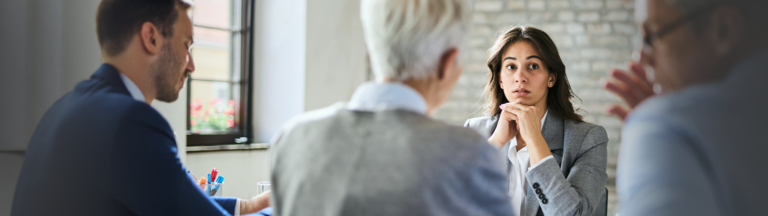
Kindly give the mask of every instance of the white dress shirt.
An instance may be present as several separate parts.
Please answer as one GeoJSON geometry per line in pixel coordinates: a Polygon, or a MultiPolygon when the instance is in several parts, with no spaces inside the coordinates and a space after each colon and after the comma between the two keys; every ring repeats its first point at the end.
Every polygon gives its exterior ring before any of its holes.
{"type": "MultiPolygon", "coordinates": [[[[146,103],[145,97],[140,89],[129,78],[121,73],[120,72],[120,76],[126,88],[130,94],[135,100],[146,103]]],[[[234,211],[234,215],[236,216],[240,216],[240,199],[237,199],[234,211]]],[[[193,179],[192,179],[194,183],[197,180],[193,179]]],[[[192,178],[191,176],[189,177],[192,178]]]]}
{"type": "Polygon", "coordinates": [[[410,87],[398,82],[367,82],[359,86],[347,104],[346,108],[350,110],[367,111],[373,112],[396,109],[407,110],[426,115],[427,111],[427,105],[425,99],[417,91],[410,87]]]}
{"type": "MultiPolygon", "coordinates": [[[[524,199],[527,194],[527,180],[524,178],[527,171],[534,168],[538,165],[547,160],[554,159],[551,155],[544,158],[532,166],[530,166],[530,160],[528,148],[524,147],[518,151],[516,150],[517,142],[516,138],[513,138],[510,142],[510,147],[508,153],[508,158],[512,164],[511,170],[509,178],[510,179],[509,186],[509,194],[512,199],[512,205],[517,215],[522,215],[522,207],[524,203],[524,199]]],[[[542,129],[545,122],[548,111],[546,111],[541,120],[541,126],[540,130],[542,129]]]]}
{"type": "Polygon", "coordinates": [[[130,94],[134,99],[138,101],[144,102],[146,103],[145,97],[142,92],[137,86],[134,82],[133,82],[126,76],[121,73],[120,72],[120,76],[125,86],[130,94]]]}

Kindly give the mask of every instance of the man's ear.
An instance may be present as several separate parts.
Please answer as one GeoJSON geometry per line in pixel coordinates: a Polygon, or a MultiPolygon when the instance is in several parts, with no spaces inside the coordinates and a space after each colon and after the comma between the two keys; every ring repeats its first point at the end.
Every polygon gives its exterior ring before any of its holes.
{"type": "Polygon", "coordinates": [[[155,55],[159,53],[162,38],[158,30],[155,25],[150,22],[146,22],[142,24],[139,33],[140,43],[146,52],[151,55],[155,55]]]}
{"type": "Polygon", "coordinates": [[[721,56],[728,55],[732,55],[734,51],[739,45],[744,39],[747,33],[746,18],[742,15],[738,9],[733,6],[727,5],[718,8],[711,14],[711,28],[708,29],[717,55],[721,56]]]}
{"type": "Polygon", "coordinates": [[[458,49],[454,48],[447,50],[442,56],[441,56],[437,73],[438,79],[441,80],[445,78],[449,70],[453,69],[453,67],[457,67],[458,65],[458,49]]]}

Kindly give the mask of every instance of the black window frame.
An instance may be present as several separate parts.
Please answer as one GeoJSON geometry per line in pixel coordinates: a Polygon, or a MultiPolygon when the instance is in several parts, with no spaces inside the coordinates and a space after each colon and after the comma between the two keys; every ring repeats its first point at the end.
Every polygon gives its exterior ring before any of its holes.
{"type": "MultiPolygon", "coordinates": [[[[251,143],[252,137],[252,117],[251,113],[252,103],[252,92],[253,88],[252,84],[253,64],[252,56],[253,52],[253,25],[255,4],[254,0],[231,0],[241,2],[241,24],[239,29],[233,28],[224,28],[192,24],[194,26],[240,33],[240,78],[239,82],[230,81],[230,84],[240,84],[240,102],[238,108],[240,110],[237,127],[239,131],[237,133],[221,134],[195,134],[191,132],[190,115],[192,80],[193,73],[187,80],[186,133],[186,142],[187,146],[202,146],[251,143]]],[[[197,80],[205,80],[203,79],[194,79],[197,80]]],[[[234,41],[229,42],[234,44],[234,41]]]]}

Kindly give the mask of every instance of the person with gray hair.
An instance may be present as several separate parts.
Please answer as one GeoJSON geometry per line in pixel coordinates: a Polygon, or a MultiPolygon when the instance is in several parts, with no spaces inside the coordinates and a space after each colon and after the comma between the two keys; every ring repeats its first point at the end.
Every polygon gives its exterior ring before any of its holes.
{"type": "Polygon", "coordinates": [[[611,73],[615,81],[604,84],[605,88],[617,94],[627,102],[630,110],[615,106],[609,110],[626,121],[622,134],[622,141],[617,173],[617,186],[619,198],[619,216],[644,215],[766,215],[765,203],[768,192],[768,170],[763,159],[768,148],[764,134],[768,120],[768,91],[762,88],[768,79],[768,69],[764,66],[768,59],[768,17],[764,11],[768,6],[768,1],[760,0],[637,0],[636,7],[637,20],[641,23],[644,38],[642,49],[638,51],[639,62],[630,64],[631,74],[617,69],[611,73]],[[654,79],[649,79],[645,67],[653,68],[654,79]]]}
{"type": "Polygon", "coordinates": [[[466,0],[362,0],[361,17],[365,39],[376,81],[362,84],[355,92],[350,101],[300,115],[286,123],[270,143],[272,192],[270,202],[276,215],[513,215],[511,202],[505,191],[507,182],[500,163],[501,159],[494,148],[474,130],[432,119],[428,115],[439,107],[446,99],[462,72],[461,49],[469,29],[470,7],[466,0]]]}

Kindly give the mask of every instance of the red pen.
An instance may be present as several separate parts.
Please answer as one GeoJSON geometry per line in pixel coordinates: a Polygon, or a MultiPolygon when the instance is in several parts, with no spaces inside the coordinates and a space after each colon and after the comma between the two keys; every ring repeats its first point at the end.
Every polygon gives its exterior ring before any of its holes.
{"type": "Polygon", "coordinates": [[[211,172],[211,182],[213,182],[215,180],[218,173],[218,169],[214,168],[213,168],[211,172]]]}

